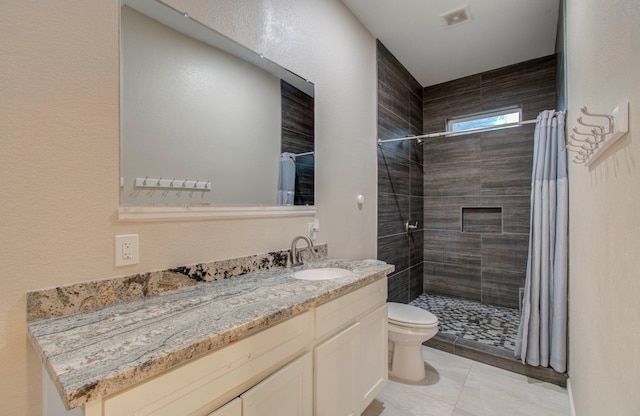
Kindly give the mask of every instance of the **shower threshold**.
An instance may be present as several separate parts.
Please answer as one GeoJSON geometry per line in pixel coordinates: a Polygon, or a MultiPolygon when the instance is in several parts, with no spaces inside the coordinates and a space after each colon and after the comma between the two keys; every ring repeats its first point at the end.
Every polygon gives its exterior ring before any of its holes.
{"type": "Polygon", "coordinates": [[[548,368],[523,365],[521,361],[514,356],[515,344],[520,318],[520,312],[516,309],[481,304],[474,301],[458,298],[424,294],[414,300],[410,304],[429,311],[438,317],[439,325],[439,331],[437,335],[423,344],[430,347],[485,363],[500,368],[533,378],[565,387],[567,376],[548,368]]]}

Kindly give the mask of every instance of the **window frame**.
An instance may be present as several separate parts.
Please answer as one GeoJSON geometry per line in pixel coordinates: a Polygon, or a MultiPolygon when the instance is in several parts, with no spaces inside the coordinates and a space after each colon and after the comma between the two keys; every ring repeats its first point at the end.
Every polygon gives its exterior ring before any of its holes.
{"type": "Polygon", "coordinates": [[[518,106],[516,107],[510,107],[465,115],[457,117],[448,118],[446,122],[446,131],[452,133],[461,132],[467,129],[475,128],[479,129],[484,128],[490,129],[495,128],[499,128],[504,125],[523,121],[522,120],[522,108],[518,106]],[[514,122],[499,124],[481,126],[469,127],[463,129],[453,130],[453,126],[458,123],[492,118],[498,116],[506,115],[518,113],[518,120],[514,122]]]}

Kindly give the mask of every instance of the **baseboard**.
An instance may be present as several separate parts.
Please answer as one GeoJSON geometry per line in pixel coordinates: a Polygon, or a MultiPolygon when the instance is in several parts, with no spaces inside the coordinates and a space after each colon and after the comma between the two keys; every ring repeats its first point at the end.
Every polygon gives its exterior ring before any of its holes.
{"type": "Polygon", "coordinates": [[[571,416],[576,416],[575,406],[574,403],[571,385],[570,381],[570,377],[567,380],[567,394],[568,394],[571,416]]]}

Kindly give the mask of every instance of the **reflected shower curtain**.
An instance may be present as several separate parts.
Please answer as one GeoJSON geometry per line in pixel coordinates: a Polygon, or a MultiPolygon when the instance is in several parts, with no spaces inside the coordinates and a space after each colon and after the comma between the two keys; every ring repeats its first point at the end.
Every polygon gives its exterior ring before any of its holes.
{"type": "Polygon", "coordinates": [[[567,256],[568,190],[565,141],[564,136],[564,113],[547,110],[539,114],[535,130],[532,178],[529,250],[521,318],[516,344],[515,356],[522,358],[522,362],[535,366],[551,367],[558,372],[566,372],[567,308],[567,256]]]}
{"type": "Polygon", "coordinates": [[[286,205],[294,205],[295,183],[296,168],[295,163],[295,153],[282,152],[280,156],[279,170],[278,189],[277,201],[279,206],[286,205]]]}

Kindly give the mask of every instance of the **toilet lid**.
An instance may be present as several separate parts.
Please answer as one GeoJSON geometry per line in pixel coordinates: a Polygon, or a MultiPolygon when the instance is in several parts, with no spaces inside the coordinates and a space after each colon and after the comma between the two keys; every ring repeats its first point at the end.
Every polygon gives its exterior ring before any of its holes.
{"type": "Polygon", "coordinates": [[[389,321],[400,325],[404,324],[408,324],[420,326],[425,326],[437,324],[438,320],[436,316],[426,310],[410,305],[392,302],[388,302],[388,317],[389,321]]]}

